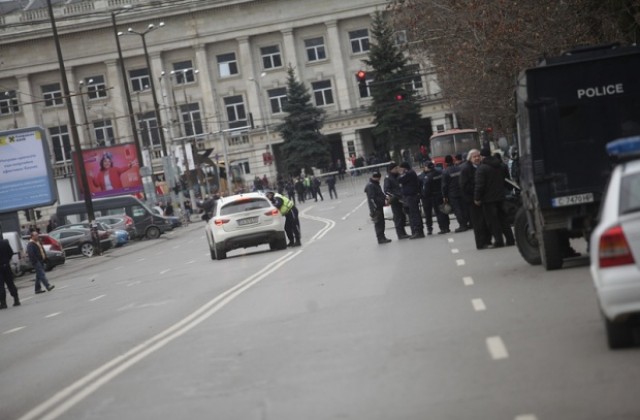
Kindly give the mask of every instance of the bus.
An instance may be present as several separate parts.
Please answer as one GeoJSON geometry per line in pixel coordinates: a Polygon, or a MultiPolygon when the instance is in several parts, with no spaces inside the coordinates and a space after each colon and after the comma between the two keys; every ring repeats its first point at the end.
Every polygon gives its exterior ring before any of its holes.
{"type": "Polygon", "coordinates": [[[449,155],[453,156],[457,154],[463,154],[472,149],[476,149],[480,150],[481,146],[480,135],[478,131],[474,129],[451,129],[441,132],[439,132],[431,136],[430,141],[431,159],[436,166],[443,167],[445,156],[449,155]]]}

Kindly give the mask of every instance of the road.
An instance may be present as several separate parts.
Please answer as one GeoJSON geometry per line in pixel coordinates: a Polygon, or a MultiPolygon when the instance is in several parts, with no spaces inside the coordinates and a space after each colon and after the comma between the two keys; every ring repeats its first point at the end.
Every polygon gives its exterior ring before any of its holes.
{"type": "Polygon", "coordinates": [[[300,204],[304,247],[272,252],[265,247],[233,251],[225,261],[211,261],[201,221],[156,240],[136,243],[92,259],[74,258],[48,274],[56,290],[35,296],[30,276],[18,280],[24,306],[0,312],[0,419],[262,419],[488,419],[531,420],[640,419],[637,379],[640,375],[640,348],[612,352],[608,348],[585,258],[574,260],[567,269],[550,272],[525,264],[514,247],[476,251],[471,232],[431,236],[424,239],[397,241],[389,224],[388,234],[394,242],[378,246],[364,199],[362,181],[338,191],[340,199],[300,204]]]}

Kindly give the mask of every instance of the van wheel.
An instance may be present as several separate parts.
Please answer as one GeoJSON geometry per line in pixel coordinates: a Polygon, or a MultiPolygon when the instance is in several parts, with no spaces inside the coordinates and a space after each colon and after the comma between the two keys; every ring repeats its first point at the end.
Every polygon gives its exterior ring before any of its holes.
{"type": "Polygon", "coordinates": [[[145,235],[147,239],[158,239],[161,233],[159,228],[155,226],[150,226],[152,227],[147,228],[145,235]]]}
{"type": "Polygon", "coordinates": [[[516,243],[521,256],[531,265],[541,265],[541,257],[538,242],[533,232],[529,233],[529,227],[526,215],[526,212],[524,208],[520,208],[515,215],[514,227],[516,243]]]}
{"type": "Polygon", "coordinates": [[[631,323],[629,321],[621,322],[610,321],[605,316],[605,325],[607,336],[608,345],[610,349],[617,349],[629,347],[634,344],[633,328],[631,323]]]}
{"type": "Polygon", "coordinates": [[[558,231],[554,230],[549,231],[543,231],[542,234],[543,244],[541,252],[543,266],[544,266],[547,271],[559,269],[563,266],[563,260],[564,250],[561,249],[561,243],[558,231]]]}
{"type": "Polygon", "coordinates": [[[94,255],[95,249],[92,243],[88,242],[86,242],[80,245],[80,251],[83,256],[87,257],[91,257],[94,255]]]}
{"type": "Polygon", "coordinates": [[[214,245],[215,249],[215,255],[217,260],[221,260],[226,259],[226,251],[223,244],[216,244],[214,245]]]}

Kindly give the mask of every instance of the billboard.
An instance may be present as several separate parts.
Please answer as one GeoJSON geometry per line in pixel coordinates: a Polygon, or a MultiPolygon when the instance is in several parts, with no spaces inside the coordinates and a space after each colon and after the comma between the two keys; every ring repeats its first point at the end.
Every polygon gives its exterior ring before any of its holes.
{"type": "Polygon", "coordinates": [[[52,205],[57,199],[57,192],[49,155],[49,151],[44,129],[37,127],[33,127],[0,132],[0,213],[6,213],[29,208],[52,205]]]}
{"type": "MultiPolygon", "coordinates": [[[[129,143],[112,146],[81,151],[82,163],[84,165],[91,196],[97,198],[123,195],[128,194],[136,194],[143,191],[143,184],[139,172],[135,143],[129,143]]],[[[76,169],[75,173],[80,175],[78,158],[79,154],[74,152],[73,158],[76,169]]],[[[84,199],[84,192],[82,184],[77,176],[79,196],[84,199]]]]}

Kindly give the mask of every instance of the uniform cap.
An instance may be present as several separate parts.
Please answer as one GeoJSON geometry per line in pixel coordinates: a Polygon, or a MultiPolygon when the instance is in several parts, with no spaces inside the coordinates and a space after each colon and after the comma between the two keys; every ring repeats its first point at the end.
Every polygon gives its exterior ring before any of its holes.
{"type": "Polygon", "coordinates": [[[381,178],[381,173],[376,171],[377,172],[375,172],[372,174],[372,178],[381,178]]]}
{"type": "Polygon", "coordinates": [[[407,162],[402,162],[400,165],[401,168],[410,169],[411,169],[411,165],[407,162]]]}

